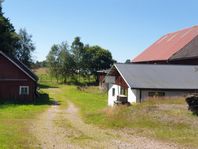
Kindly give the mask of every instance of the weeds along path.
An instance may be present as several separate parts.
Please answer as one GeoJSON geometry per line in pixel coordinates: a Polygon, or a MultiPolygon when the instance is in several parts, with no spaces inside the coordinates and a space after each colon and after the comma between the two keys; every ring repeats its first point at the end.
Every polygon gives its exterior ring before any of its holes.
{"type": "Polygon", "coordinates": [[[31,126],[31,131],[36,138],[39,143],[38,146],[39,148],[48,149],[71,149],[86,148],[91,149],[93,148],[102,149],[106,148],[111,149],[119,149],[123,148],[128,149],[160,149],[164,148],[168,149],[172,149],[179,148],[175,144],[171,144],[162,142],[142,137],[138,137],[127,133],[120,130],[109,130],[100,128],[84,123],[79,114],[79,110],[72,102],[68,102],[68,108],[66,109],[59,108],[59,106],[53,106],[41,115],[38,118],[31,126]]]}

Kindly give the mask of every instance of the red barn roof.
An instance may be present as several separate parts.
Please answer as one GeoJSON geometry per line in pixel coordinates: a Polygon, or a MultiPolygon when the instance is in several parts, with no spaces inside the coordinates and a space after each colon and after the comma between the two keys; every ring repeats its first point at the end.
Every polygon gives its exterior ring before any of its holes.
{"type": "Polygon", "coordinates": [[[167,34],[162,37],[149,47],[139,55],[131,61],[135,63],[138,62],[161,61],[165,61],[169,60],[172,56],[178,52],[194,39],[194,38],[198,36],[198,26],[193,26],[193,27],[185,29],[175,32],[167,34]]]}

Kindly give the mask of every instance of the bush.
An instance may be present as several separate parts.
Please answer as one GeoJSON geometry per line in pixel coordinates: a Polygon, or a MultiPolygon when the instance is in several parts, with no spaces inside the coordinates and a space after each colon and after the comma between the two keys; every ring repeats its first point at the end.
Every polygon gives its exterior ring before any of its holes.
{"type": "Polygon", "coordinates": [[[191,95],[187,97],[186,100],[187,103],[189,107],[189,111],[190,110],[196,115],[198,115],[198,95],[191,95]]]}

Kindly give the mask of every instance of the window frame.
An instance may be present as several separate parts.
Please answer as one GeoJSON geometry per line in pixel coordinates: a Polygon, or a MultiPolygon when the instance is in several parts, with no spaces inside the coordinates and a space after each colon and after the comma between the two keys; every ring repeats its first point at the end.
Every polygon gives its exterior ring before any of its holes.
{"type": "Polygon", "coordinates": [[[112,95],[114,98],[115,94],[115,88],[112,88],[112,95]]]}
{"type": "Polygon", "coordinates": [[[29,95],[29,86],[20,86],[19,89],[19,95],[29,95]],[[23,94],[23,90],[24,88],[26,92],[24,93],[23,94]]]}
{"type": "Polygon", "coordinates": [[[127,89],[123,87],[121,87],[120,90],[120,95],[123,95],[128,96],[128,89],[127,89]]]}

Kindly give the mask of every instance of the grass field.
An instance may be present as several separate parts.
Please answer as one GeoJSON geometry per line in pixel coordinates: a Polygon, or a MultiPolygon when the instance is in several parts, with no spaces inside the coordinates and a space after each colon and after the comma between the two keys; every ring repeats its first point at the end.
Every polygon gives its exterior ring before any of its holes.
{"type": "MultiPolygon", "coordinates": [[[[95,87],[90,87],[83,90],[79,90],[77,86],[66,86],[62,85],[58,88],[64,93],[61,95],[65,100],[69,100],[76,104],[81,110],[81,114],[83,118],[87,123],[91,123],[97,125],[102,128],[106,128],[119,129],[121,128],[130,130],[132,134],[150,137],[166,141],[170,141],[184,145],[191,146],[195,147],[198,146],[198,117],[194,115],[189,111],[187,110],[187,106],[184,99],[155,99],[151,99],[148,101],[141,104],[138,104],[127,107],[128,106],[122,106],[111,108],[107,108],[107,98],[106,94],[101,92],[95,87]]],[[[50,96],[56,95],[55,90],[54,91],[50,96]]]]}
{"type": "Polygon", "coordinates": [[[47,100],[55,100],[59,102],[61,108],[66,108],[67,104],[67,101],[71,101],[80,108],[81,115],[85,122],[97,125],[102,128],[121,129],[128,129],[131,134],[155,138],[157,139],[174,142],[181,144],[195,147],[198,146],[198,117],[194,115],[189,111],[187,109],[186,104],[183,98],[171,99],[151,99],[148,101],[141,104],[136,104],[128,107],[122,106],[111,108],[107,108],[107,93],[101,91],[96,87],[78,87],[74,85],[69,85],[57,84],[54,79],[50,79],[48,75],[46,75],[46,69],[41,69],[36,72],[42,79],[40,80],[41,88],[40,92],[50,96],[45,99],[42,95],[42,100],[36,105],[14,105],[12,104],[0,105],[0,148],[31,148],[31,145],[34,145],[34,139],[28,131],[28,128],[35,116],[36,116],[49,107],[50,102],[47,100]]]}
{"type": "Polygon", "coordinates": [[[35,116],[43,111],[48,107],[44,105],[21,105],[7,104],[5,105],[0,105],[0,148],[34,148],[34,138],[29,134],[28,129],[29,125],[31,125],[32,120],[35,116]]]}
{"type": "MultiPolygon", "coordinates": [[[[132,133],[143,136],[153,137],[157,139],[175,142],[180,144],[194,146],[198,146],[198,117],[194,115],[189,111],[187,109],[187,105],[185,102],[184,98],[170,99],[151,99],[148,101],[141,104],[136,104],[128,107],[122,106],[111,108],[107,108],[107,93],[101,92],[97,87],[79,88],[75,86],[57,85],[59,90],[52,90],[55,92],[44,90],[49,93],[53,98],[61,99],[60,102],[65,103],[65,100],[70,100],[74,103],[81,108],[81,114],[84,120],[89,123],[95,124],[101,127],[105,128],[111,128],[115,129],[126,128],[132,129],[132,133]],[[58,94],[55,93],[58,91],[58,94]]],[[[44,81],[48,80],[45,80],[41,83],[52,85],[44,81]]]]}
{"type": "Polygon", "coordinates": [[[155,100],[151,99],[151,100],[141,104],[130,106],[132,107],[116,107],[112,109],[106,109],[103,113],[105,116],[105,125],[109,127],[120,127],[124,128],[126,127],[131,128],[135,131],[133,133],[158,139],[175,142],[180,144],[187,145],[198,146],[198,117],[193,115],[188,111],[185,103],[182,99],[168,100],[159,99],[155,100]]]}
{"type": "Polygon", "coordinates": [[[12,148],[16,149],[25,148],[35,148],[34,143],[35,145],[35,140],[28,130],[29,126],[31,125],[32,121],[37,115],[41,113],[49,107],[50,102],[47,96],[46,95],[42,95],[34,104],[11,104],[13,103],[0,104],[0,148],[3,149],[12,148]]]}

